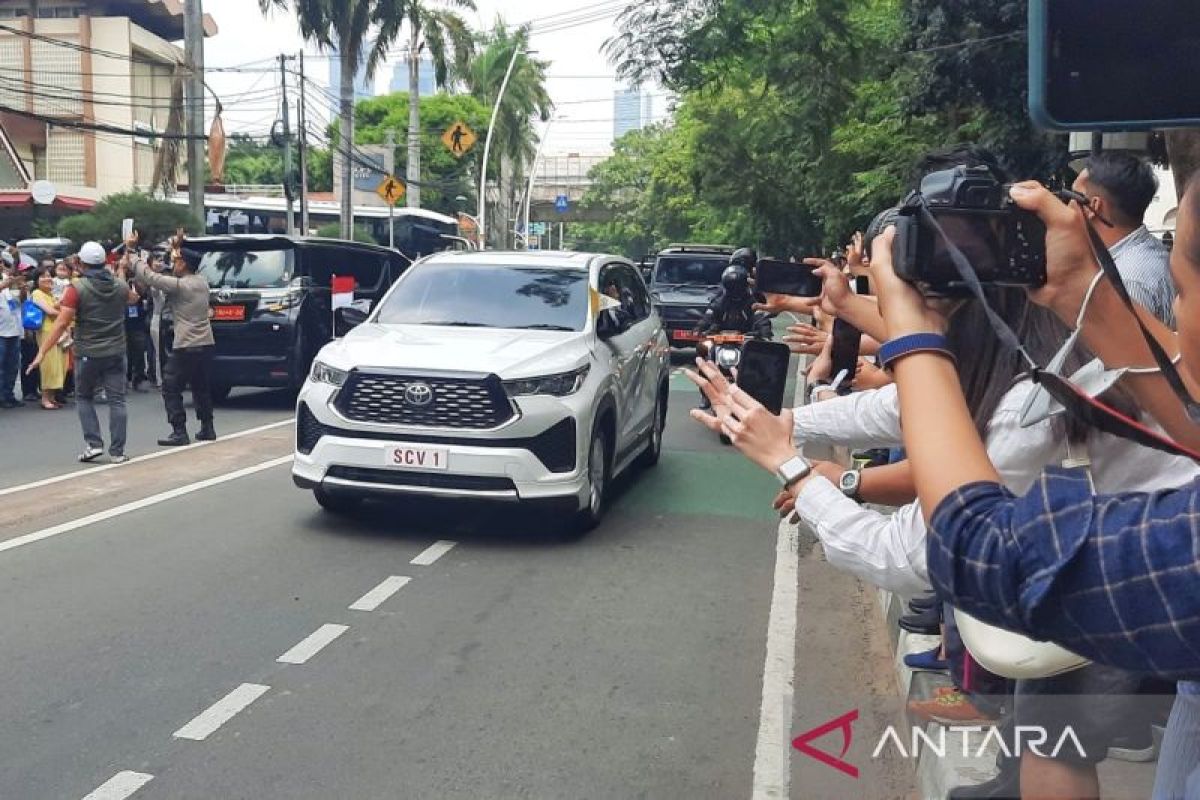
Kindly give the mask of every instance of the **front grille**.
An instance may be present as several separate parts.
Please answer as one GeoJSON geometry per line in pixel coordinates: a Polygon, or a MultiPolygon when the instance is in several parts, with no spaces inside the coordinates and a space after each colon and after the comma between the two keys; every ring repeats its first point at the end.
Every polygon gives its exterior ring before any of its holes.
{"type": "Polygon", "coordinates": [[[397,471],[384,469],[343,466],[332,466],[327,473],[327,478],[335,478],[360,483],[374,483],[401,487],[428,488],[461,491],[517,491],[512,479],[487,476],[467,476],[436,473],[421,473],[397,471]]]}
{"type": "Polygon", "coordinates": [[[326,434],[326,427],[315,418],[305,403],[300,403],[297,415],[296,428],[296,446],[298,451],[305,455],[311,454],[322,435],[326,434]]]}
{"type": "Polygon", "coordinates": [[[359,372],[354,370],[337,396],[336,407],[347,418],[359,422],[456,429],[484,430],[494,428],[511,419],[515,411],[498,378],[494,376],[451,377],[359,372]],[[433,394],[427,405],[415,405],[406,394],[410,386],[424,384],[433,394]]]}
{"type": "Polygon", "coordinates": [[[680,306],[659,306],[658,309],[665,327],[676,329],[693,329],[702,317],[707,307],[706,305],[699,305],[694,307],[680,306]]]}

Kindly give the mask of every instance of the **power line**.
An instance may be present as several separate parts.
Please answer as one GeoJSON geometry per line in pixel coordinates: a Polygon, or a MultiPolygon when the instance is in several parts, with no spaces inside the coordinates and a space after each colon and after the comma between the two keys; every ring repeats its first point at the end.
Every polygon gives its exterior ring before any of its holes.
{"type": "Polygon", "coordinates": [[[141,130],[127,129],[99,123],[92,123],[58,118],[24,110],[6,105],[0,103],[0,111],[4,111],[42,122],[52,127],[59,127],[76,129],[95,132],[102,132],[142,138],[172,140],[207,140],[207,135],[191,136],[184,134],[172,134],[141,130]]]}
{"type": "Polygon", "coordinates": [[[0,31],[5,31],[15,35],[88,54],[133,63],[140,63],[152,65],[163,65],[162,61],[135,57],[121,53],[86,46],[78,43],[52,37],[13,27],[8,25],[0,24],[0,31]]]}

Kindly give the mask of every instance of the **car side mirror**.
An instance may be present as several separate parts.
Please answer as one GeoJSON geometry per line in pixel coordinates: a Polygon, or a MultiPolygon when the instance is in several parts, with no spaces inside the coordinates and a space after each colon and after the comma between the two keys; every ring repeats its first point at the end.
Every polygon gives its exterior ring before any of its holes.
{"type": "Polygon", "coordinates": [[[335,329],[335,336],[339,337],[344,335],[354,328],[360,325],[366,321],[368,317],[368,313],[360,309],[350,306],[337,308],[334,313],[335,329]]]}

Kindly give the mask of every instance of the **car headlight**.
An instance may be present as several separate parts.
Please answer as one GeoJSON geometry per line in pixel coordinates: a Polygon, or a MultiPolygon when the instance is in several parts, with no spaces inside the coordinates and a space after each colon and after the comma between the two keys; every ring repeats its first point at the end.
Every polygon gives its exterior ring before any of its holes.
{"type": "Polygon", "coordinates": [[[504,382],[504,388],[510,397],[529,395],[541,395],[566,396],[577,392],[582,386],[588,374],[590,367],[586,366],[569,372],[546,376],[515,380],[504,382]]]}
{"type": "Polygon", "coordinates": [[[312,367],[310,375],[310,379],[315,382],[328,384],[340,388],[345,382],[348,376],[348,371],[335,368],[320,361],[314,361],[312,367]]]}
{"type": "Polygon", "coordinates": [[[716,354],[716,361],[718,366],[729,369],[739,365],[741,356],[741,352],[737,348],[729,347],[718,347],[716,354]]]}

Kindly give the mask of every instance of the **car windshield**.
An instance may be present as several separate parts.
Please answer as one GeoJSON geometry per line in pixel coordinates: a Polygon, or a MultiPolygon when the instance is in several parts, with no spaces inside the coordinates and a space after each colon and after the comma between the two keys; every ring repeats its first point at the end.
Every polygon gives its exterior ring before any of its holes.
{"type": "Polygon", "coordinates": [[[588,302],[588,275],[587,270],[514,266],[427,263],[410,270],[386,299],[376,321],[386,324],[410,324],[519,329],[581,331],[586,321],[588,302]]]}
{"type": "Polygon", "coordinates": [[[661,284],[715,286],[720,284],[721,274],[728,265],[728,259],[724,257],[707,257],[674,255],[659,257],[654,276],[654,284],[661,284]]]}
{"type": "Polygon", "coordinates": [[[212,288],[226,287],[243,289],[248,288],[273,288],[286,286],[291,279],[292,252],[287,250],[245,251],[210,251],[203,255],[198,272],[204,277],[212,288]]]}

